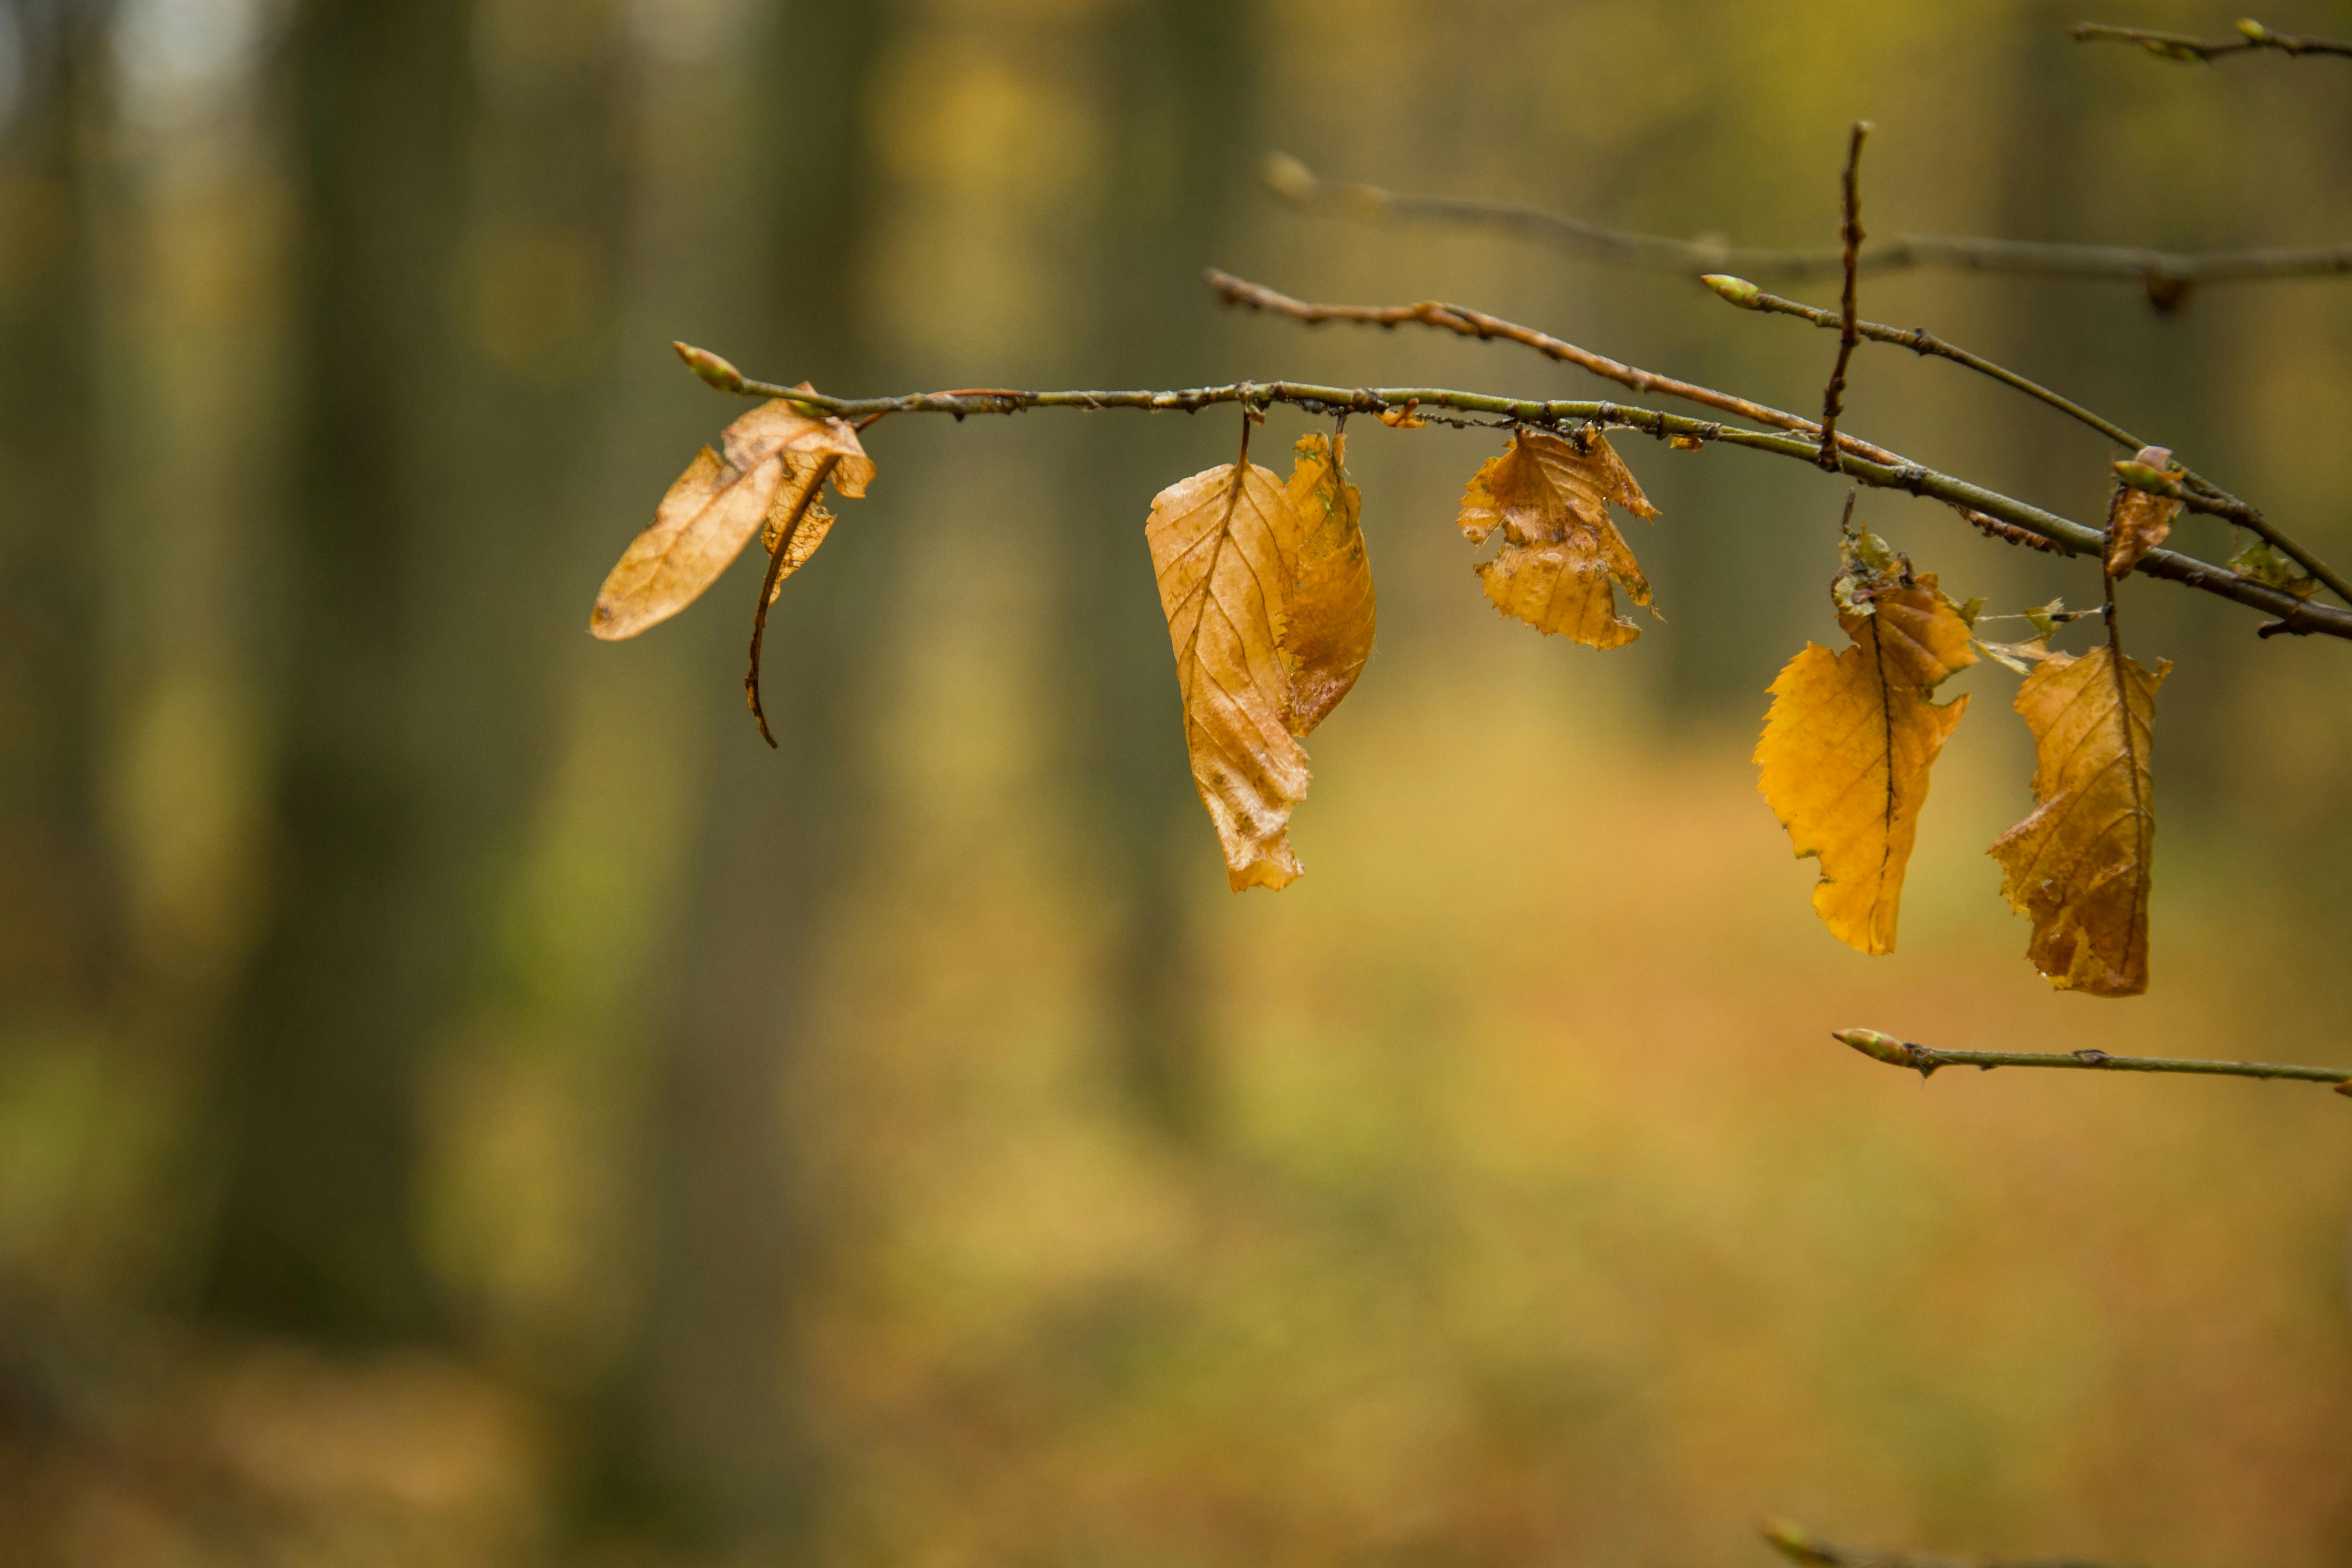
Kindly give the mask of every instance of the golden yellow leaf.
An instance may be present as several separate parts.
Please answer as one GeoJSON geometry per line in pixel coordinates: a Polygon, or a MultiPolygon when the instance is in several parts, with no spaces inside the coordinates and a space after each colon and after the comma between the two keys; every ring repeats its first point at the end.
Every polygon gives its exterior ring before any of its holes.
{"type": "Polygon", "coordinates": [[[2003,866],[2005,893],[2014,910],[2032,916],[2034,927],[2028,956],[2054,986],[2102,996],[2135,996],[2147,987],[2147,924],[2154,826],[2151,763],[2153,697],[2172,666],[2160,660],[2154,674],[2103,646],[2079,657],[2053,653],[2021,685],[2014,705],[2036,737],[2035,811],[1996,841],[1990,851],[2003,866]]]}
{"type": "Polygon", "coordinates": [[[875,471],[850,426],[836,418],[812,418],[781,398],[759,406],[726,427],[720,453],[706,447],[666,495],[652,523],[633,541],[603,585],[592,617],[591,633],[608,641],[634,637],[683,609],[711,584],[781,505],[797,508],[809,500],[822,473],[828,468],[835,489],[844,496],[862,496],[875,471]]]}
{"type": "Polygon", "coordinates": [[[1811,642],[1782,669],[1770,689],[1773,700],[1755,755],[1761,789],[1801,857],[1818,857],[1822,868],[1811,901],[1833,936],[1868,955],[1894,952],[1904,878],[1935,760],[1966,710],[1967,697],[1938,706],[1928,699],[1935,686],[1976,660],[1969,626],[1928,574],[1909,581],[1906,566],[1893,574],[1842,577],[1840,622],[1853,642],[1839,655],[1811,642]]]}
{"type": "Polygon", "coordinates": [[[1617,615],[1612,579],[1623,587],[1635,605],[1649,605],[1650,587],[1606,509],[1610,502],[1645,519],[1658,515],[1600,433],[1588,433],[1586,452],[1549,431],[1521,430],[1502,455],[1485,463],[1465,491],[1458,525],[1474,544],[1483,542],[1499,525],[1506,540],[1498,554],[1477,568],[1490,599],[1502,613],[1599,649],[1621,646],[1639,637],[1638,627],[1617,615]]]}
{"type": "Polygon", "coordinates": [[[1295,469],[1286,488],[1300,527],[1296,585],[1286,608],[1284,645],[1289,656],[1292,681],[1288,724],[1295,736],[1308,735],[1352,689],[1371,652],[1375,625],[1374,587],[1360,527],[1361,493],[1345,474],[1345,436],[1328,438],[1316,434],[1297,442],[1295,469]]]}
{"type": "Polygon", "coordinates": [[[1146,530],[1181,687],[1187,742],[1195,784],[1219,834],[1233,889],[1284,887],[1302,871],[1286,837],[1291,809],[1305,797],[1310,776],[1305,754],[1291,733],[1292,689],[1281,617],[1296,589],[1302,524],[1288,490],[1264,467],[1227,464],[1194,475],[1156,496],[1146,530]]]}

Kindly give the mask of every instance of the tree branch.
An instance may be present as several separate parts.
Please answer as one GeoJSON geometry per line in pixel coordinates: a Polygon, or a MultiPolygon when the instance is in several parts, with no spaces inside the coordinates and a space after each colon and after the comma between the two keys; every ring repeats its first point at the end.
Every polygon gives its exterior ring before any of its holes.
{"type": "Polygon", "coordinates": [[[2352,1069],[2242,1061],[2114,1056],[2093,1048],[2069,1053],[1989,1052],[1938,1049],[1904,1041],[1874,1030],[1856,1028],[1832,1032],[1832,1037],[1868,1057],[1892,1066],[1914,1068],[1925,1078],[1946,1067],[1974,1067],[1983,1069],[2008,1067],[2182,1074],[2307,1081],[2338,1086],[2338,1093],[2352,1093],[2352,1069]]]}
{"type": "MultiPolygon", "coordinates": [[[[1793,279],[1832,277],[1843,274],[1843,251],[1755,248],[1633,233],[1524,204],[1399,194],[1369,184],[1328,184],[1297,159],[1276,153],[1265,164],[1264,181],[1276,195],[1301,208],[1371,222],[1420,222],[1502,230],[1599,259],[1685,273],[1733,272],[1754,278],[1793,279]]],[[[1905,235],[1862,251],[1857,265],[1870,273],[1936,267],[1966,271],[2138,281],[2160,313],[2170,313],[2185,302],[2190,284],[2352,273],[2352,245],[2179,253],[2131,247],[2064,244],[1946,236],[1905,235]]]]}
{"type": "MultiPolygon", "coordinates": [[[[681,348],[682,357],[710,384],[739,395],[787,399],[803,408],[854,419],[893,414],[1007,415],[1045,407],[1194,412],[1218,404],[1244,403],[1261,408],[1280,403],[1319,415],[1444,410],[1461,416],[1445,422],[1473,425],[1528,425],[1565,430],[1586,425],[1632,430],[1699,445],[1722,444],[1812,463],[1821,448],[1801,420],[1781,413],[1797,426],[1785,435],[1757,431],[1611,402],[1521,399],[1442,388],[1349,388],[1286,382],[1249,382],[1169,391],[1034,391],[992,388],[856,399],[746,378],[730,364],[706,351],[681,348]]],[[[2068,553],[2100,555],[2105,541],[2100,531],[1843,437],[1840,468],[1861,483],[1943,500],[1990,531],[2038,538],[2068,553]]],[[[2167,550],[2153,550],[2138,564],[2142,574],[2165,577],[2266,612],[2294,632],[2352,638],[2352,612],[2315,605],[2202,561],[2167,550]]]]}
{"type": "MultiPolygon", "coordinates": [[[[1875,322],[1858,321],[1853,325],[1862,338],[1944,358],[1993,378],[2081,422],[2129,450],[2151,445],[2110,420],[2018,374],[1938,338],[1922,329],[1897,329],[1875,322]]],[[[2352,582],[2273,525],[2258,510],[2190,470],[2179,484],[2157,488],[2196,511],[2215,516],[2249,530],[2289,557],[2347,603],[2352,605],[2352,582]]],[[[1700,279],[1722,299],[1742,309],[1793,316],[1827,330],[1843,330],[1841,314],[1765,292],[1745,279],[1715,273],[1700,279]]]]}
{"type": "Polygon", "coordinates": [[[1824,388],[1821,466],[1834,472],[1835,435],[1850,361],[1859,341],[1857,291],[1858,252],[1864,236],[1860,221],[1859,161],[1870,126],[1867,121],[1854,122],[1842,183],[1843,217],[1841,227],[1843,281],[1839,347],[1831,376],[1824,388]]]}
{"type": "Polygon", "coordinates": [[[2087,22],[2075,23],[2069,33],[2076,42],[2105,40],[2133,43],[2160,58],[2189,63],[2208,63],[2223,57],[2268,50],[2293,56],[2324,56],[2352,57],[2352,43],[2276,33],[2252,18],[2242,18],[2235,24],[2239,37],[2217,40],[2087,22]]]}
{"type": "MultiPolygon", "coordinates": [[[[1790,432],[1818,437],[1821,426],[1798,416],[1744,398],[1633,367],[1536,331],[1465,307],[1429,301],[1409,306],[1372,307],[1308,303],[1213,268],[1205,275],[1213,289],[1229,304],[1287,316],[1305,324],[1424,325],[1465,336],[1514,342],[1636,390],[1665,394],[1790,432]]],[[[2013,543],[2084,553],[2068,529],[2104,541],[2104,533],[1924,468],[1897,454],[1840,432],[1837,437],[1843,471],[1867,483],[1906,489],[1948,502],[1978,530],[2013,543]],[[1992,506],[1966,499],[1969,494],[1990,499],[1992,506]],[[1928,481],[1920,487],[1907,481],[1914,473],[1928,481]],[[1879,468],[1856,468],[1857,459],[1879,468]]],[[[2352,616],[2324,606],[2314,609],[2292,594],[2240,578],[2235,574],[2176,552],[2151,551],[2138,570],[2254,605],[2233,585],[2255,588],[2263,595],[2259,605],[2278,616],[2278,629],[2302,635],[2352,622],[2352,616]],[[2286,614],[2288,605],[2304,614],[2286,614]]],[[[2237,521],[2261,514],[2229,497],[2209,505],[2237,521]]],[[[1818,443],[1807,454],[1819,463],[1818,443]]]]}
{"type": "Polygon", "coordinates": [[[2096,1568],[2095,1564],[2071,1560],[2032,1562],[1968,1559],[1943,1556],[1858,1551],[1820,1541],[1794,1523],[1774,1520],[1759,1527],[1764,1540],[1791,1562],[1813,1568],[2096,1568]]]}

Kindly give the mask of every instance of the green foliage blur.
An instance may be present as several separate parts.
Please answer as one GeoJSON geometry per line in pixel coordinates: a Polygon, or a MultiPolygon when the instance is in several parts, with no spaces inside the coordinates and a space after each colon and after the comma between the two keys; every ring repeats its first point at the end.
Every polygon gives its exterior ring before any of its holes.
{"type": "MultiPolygon", "coordinates": [[[[1356,430],[1381,640],[1356,695],[1316,736],[1295,889],[1234,899],[1191,785],[1141,524],[1158,488],[1232,456],[1227,414],[888,420],[867,434],[881,476],[780,603],[768,641],[769,752],[739,695],[757,563],[636,643],[585,635],[596,584],[694,450],[740,409],[678,367],[671,339],[847,395],[974,385],[1173,386],[1255,376],[1592,396],[1596,383],[1507,347],[1223,315],[1198,279],[1212,264],[1315,300],[1462,300],[1638,363],[1802,409],[1820,396],[1832,336],[1516,238],[1301,215],[1256,179],[1274,148],[1334,179],[1535,203],[1633,229],[1797,247],[1832,244],[1845,126],[1867,116],[1869,229],[2206,247],[2352,239],[2352,68],[2263,56],[2198,68],[2065,39],[2071,3],[1910,0],[0,0],[0,1561],[12,1564],[1632,1565],[1760,1563],[1759,1515],[1869,1544],[2191,1566],[2352,1559],[2352,1105],[2303,1086],[1887,1071],[1828,1039],[1859,1025],[1938,1045],[2352,1061],[2340,982],[2352,944],[2352,651],[2163,584],[2124,584],[2127,646],[2178,663],[2160,701],[2154,989],[2123,1004],[2051,993],[1983,848],[2032,805],[2011,674],[1984,664],[1923,818],[1897,955],[1866,961],[1825,935],[1748,761],[1773,672],[1832,618],[1841,486],[1800,463],[1621,444],[1664,519],[1632,533],[1668,621],[1609,656],[1544,640],[1485,606],[1451,517],[1492,432],[1356,430]]],[[[2340,564],[2351,556],[2352,282],[2210,286],[2167,319],[2130,286],[1925,272],[1864,279],[1864,312],[1969,344],[2162,441],[2340,564]]],[[[2095,522],[2112,455],[2094,435],[1952,366],[1865,345],[1850,377],[1847,429],[2095,522]]],[[[1869,525],[1993,613],[2098,595],[2097,570],[1983,541],[1935,505],[1866,494],[1869,525]]],[[[2221,9],[2131,0],[2099,19],[2225,34],[2221,9]]],[[[2273,27],[2352,32],[2352,9],[2288,0],[2273,27]]],[[[2219,560],[2229,531],[2192,516],[2175,543],[2219,560]]],[[[1268,449],[1318,426],[1277,409],[1268,449]]]]}

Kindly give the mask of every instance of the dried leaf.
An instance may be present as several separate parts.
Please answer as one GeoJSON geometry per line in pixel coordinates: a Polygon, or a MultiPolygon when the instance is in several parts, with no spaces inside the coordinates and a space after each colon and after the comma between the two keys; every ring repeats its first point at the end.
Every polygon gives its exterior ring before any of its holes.
{"type": "Polygon", "coordinates": [[[634,540],[604,584],[592,616],[591,633],[608,641],[634,637],[686,607],[714,582],[780,506],[801,504],[831,458],[831,482],[844,496],[861,497],[875,470],[849,425],[836,418],[810,418],[780,398],[754,409],[727,426],[720,453],[705,447],[663,499],[654,522],[634,540]]]}
{"type": "Polygon", "coordinates": [[[2102,996],[2133,996],[2147,989],[2147,923],[2154,823],[2150,763],[2154,694],[2172,666],[2162,660],[2154,673],[2101,646],[2080,657],[2053,654],[2021,685],[2015,703],[2036,738],[2035,810],[1991,846],[2004,869],[2004,892],[2014,910],[2031,915],[2034,928],[2028,956],[2054,986],[2102,996]]]}
{"type": "Polygon", "coordinates": [[[2301,564],[2263,540],[2255,539],[2225,563],[2236,575],[2306,599],[2315,593],[2320,584],[2301,564]]]}
{"type": "Polygon", "coordinates": [[[1810,642],[1781,671],[1770,689],[1774,700],[1755,754],[1761,789],[1801,857],[1818,857],[1822,868],[1812,903],[1834,937],[1867,954],[1894,952],[1903,881],[1935,760],[1966,710],[1967,697],[1938,706],[1928,698],[1935,686],[1976,660],[1967,624],[1930,574],[1866,577],[1851,595],[1862,608],[1843,610],[1839,619],[1853,644],[1839,655],[1810,642]]]}
{"type": "MultiPolygon", "coordinates": [[[[2126,486],[2121,489],[2112,508],[2105,554],[2105,571],[2108,577],[2119,579],[2129,574],[2147,552],[2164,542],[2184,503],[2154,491],[2126,486]]],[[[2171,466],[2168,448],[2142,447],[2129,466],[2148,469],[2167,479],[2177,479],[2184,470],[2171,466]]]]}
{"type": "Polygon", "coordinates": [[[1502,613],[1599,649],[1621,646],[1639,637],[1638,627],[1616,614],[1612,578],[1637,605],[1650,604],[1650,587],[1606,509],[1609,502],[1646,519],[1658,515],[1601,434],[1590,433],[1585,452],[1549,431],[1521,430],[1504,454],[1486,462],[1465,488],[1458,523],[1472,543],[1482,543],[1499,525],[1506,539],[1499,554],[1477,568],[1490,599],[1502,613]]]}
{"type": "Polygon", "coordinates": [[[2030,673],[2030,665],[2051,658],[2052,653],[2042,639],[2036,638],[2028,641],[2010,643],[1978,640],[1975,645],[1978,649],[2006,668],[2021,675],[2030,673]]]}
{"type": "Polygon", "coordinates": [[[2059,618],[2065,615],[2063,597],[2056,597],[2043,605],[2029,607],[2022,615],[2034,630],[2038,639],[2045,641],[2055,634],[2058,626],[2063,623],[2059,618]]]}
{"type": "Polygon", "coordinates": [[[836,518],[821,504],[811,503],[801,515],[796,528],[793,526],[791,512],[773,508],[762,530],[762,548],[772,556],[789,529],[791,541],[769,590],[768,601],[772,605],[782,594],[784,581],[805,563],[825,539],[836,518]]]}
{"type": "Polygon", "coordinates": [[[1361,496],[1345,472],[1345,437],[1315,435],[1297,442],[1295,469],[1286,488],[1300,527],[1296,587],[1286,608],[1285,641],[1293,677],[1288,725],[1295,736],[1307,736],[1351,690],[1371,652],[1375,621],[1374,587],[1360,527],[1361,496]]]}
{"type": "Polygon", "coordinates": [[[1233,889],[1286,887],[1302,869],[1286,837],[1290,810],[1305,797],[1310,776],[1305,753],[1291,733],[1292,686],[1283,639],[1282,614],[1296,591],[1302,523],[1288,492],[1272,471],[1228,464],[1194,475],[1156,496],[1146,530],[1182,689],[1186,737],[1196,788],[1219,833],[1233,889]]]}
{"type": "Polygon", "coordinates": [[[1381,411],[1376,416],[1381,422],[1393,428],[1405,429],[1417,429],[1428,427],[1430,421],[1417,415],[1418,399],[1411,400],[1402,408],[1387,408],[1381,411]]]}

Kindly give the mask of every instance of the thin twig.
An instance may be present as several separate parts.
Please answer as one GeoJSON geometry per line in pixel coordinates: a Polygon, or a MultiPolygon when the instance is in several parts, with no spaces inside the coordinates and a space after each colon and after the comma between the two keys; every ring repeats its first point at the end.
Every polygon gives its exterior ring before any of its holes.
{"type": "Polygon", "coordinates": [[[2352,1083],[2352,1069],[2244,1061],[2116,1056],[2093,1048],[2066,1053],[2000,1052],[1938,1049],[1902,1040],[1872,1029],[1834,1030],[1832,1037],[1882,1063],[1918,1070],[1924,1078],[1945,1067],[1974,1067],[1982,1069],[2009,1067],[2183,1074],[2305,1081],[2342,1086],[2352,1083]]]}
{"type": "MultiPolygon", "coordinates": [[[[1562,363],[1571,363],[1636,392],[1668,395],[1776,428],[1819,437],[1819,424],[1770,405],[1630,365],[1543,332],[1465,307],[1430,301],[1409,306],[1370,307],[1308,303],[1212,268],[1204,275],[1213,290],[1228,305],[1281,315],[1311,326],[1333,322],[1393,328],[1400,325],[1424,325],[1486,341],[1511,341],[1562,363]]],[[[1890,453],[1851,436],[1840,436],[1838,445],[1843,450],[1882,461],[1895,460],[1890,453]]]]}
{"type": "MultiPolygon", "coordinates": [[[[1935,336],[1923,328],[1901,329],[1863,320],[1854,325],[1862,338],[1941,357],[1995,379],[2075,419],[2127,449],[2136,451],[2150,444],[2108,419],[2009,369],[1935,336]]],[[[2158,489],[2195,511],[2221,518],[2250,531],[2283,552],[2351,605],[2352,582],[2270,522],[2257,509],[2194,472],[2184,470],[2178,481],[2158,489]]],[[[1840,313],[1771,294],[1745,279],[1720,273],[1701,279],[1717,296],[1740,308],[1802,319],[1822,329],[1842,330],[1840,313]]]]}
{"type": "Polygon", "coordinates": [[[1833,368],[1824,391],[1821,466],[1835,472],[1835,434],[1850,362],[1858,342],[1857,274],[1859,248],[1865,236],[1860,222],[1859,161],[1871,123],[1864,120],[1853,123],[1842,184],[1843,215],[1841,228],[1843,282],[1839,346],[1833,368]]]}
{"type": "MultiPolygon", "coordinates": [[[[1923,328],[1901,329],[1864,320],[1854,324],[1861,338],[1908,349],[1917,353],[1946,358],[2001,382],[2074,418],[2131,451],[2147,445],[2110,421],[2016,373],[1942,340],[1923,328]]],[[[1841,313],[1769,293],[1746,279],[1726,274],[1709,274],[1700,279],[1721,298],[1740,308],[1799,318],[1826,330],[1842,330],[1841,313]]]]}
{"type": "MultiPolygon", "coordinates": [[[[1006,389],[854,399],[745,378],[730,389],[748,396],[788,399],[803,406],[853,419],[882,413],[941,413],[960,419],[975,415],[1012,415],[1032,408],[1127,409],[1192,412],[1222,404],[1288,405],[1317,415],[1441,409],[1486,417],[1486,422],[1571,430],[1585,425],[1637,430],[1666,440],[1678,436],[1703,445],[1724,444],[1811,463],[1820,447],[1802,430],[1783,434],[1757,431],[1605,401],[1530,400],[1439,388],[1350,388],[1277,381],[1159,391],[1025,391],[1006,389]]],[[[1851,437],[1841,437],[1843,471],[1861,483],[1942,500],[1985,531],[2041,541],[2069,554],[2098,554],[2105,549],[2103,531],[1885,451],[1864,457],[1851,437]]],[[[2183,584],[2273,615],[2290,631],[2352,639],[2352,612],[2310,604],[2192,556],[2163,549],[2149,551],[2137,568],[2141,574],[2183,584]]]]}
{"type": "MultiPolygon", "coordinates": [[[[1503,230],[1600,259],[1685,273],[1733,272],[1750,278],[1802,279],[1839,276],[1843,268],[1843,250],[1790,250],[1734,247],[1727,242],[1681,239],[1624,231],[1525,204],[1401,194],[1367,184],[1327,184],[1296,159],[1277,153],[1265,163],[1265,182],[1275,194],[1303,208],[1371,222],[1421,222],[1503,230]]],[[[2178,253],[2135,247],[2051,243],[1969,237],[1905,235],[1864,249],[1857,263],[1864,272],[1887,272],[1924,268],[2138,282],[2159,310],[2168,313],[2187,301],[2189,285],[2352,273],[2352,245],[2178,253]]]]}
{"type": "Polygon", "coordinates": [[[1814,1568],[2097,1568],[2095,1564],[2071,1560],[2032,1562],[1969,1559],[1922,1554],[1859,1551],[1822,1542],[1800,1526],[1785,1521],[1771,1521],[1759,1527],[1764,1540],[1790,1561],[1814,1568]]]}
{"type": "Polygon", "coordinates": [[[2076,23],[2069,31],[2076,42],[2105,40],[2132,43],[2160,58],[2189,63],[2209,63],[2217,58],[2267,50],[2292,56],[2324,56],[2352,57],[2352,43],[2281,34],[2249,17],[2237,22],[2238,37],[2226,39],[2202,39],[2191,36],[2086,22],[2076,23]]]}

